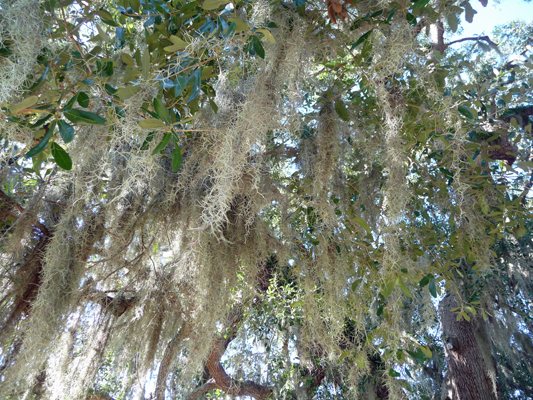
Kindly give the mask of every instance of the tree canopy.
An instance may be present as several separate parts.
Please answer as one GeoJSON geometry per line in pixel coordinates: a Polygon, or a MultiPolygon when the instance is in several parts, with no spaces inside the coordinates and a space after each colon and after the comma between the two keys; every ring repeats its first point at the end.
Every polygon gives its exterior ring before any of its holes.
{"type": "Polygon", "coordinates": [[[492,36],[460,37],[461,25],[472,21],[476,12],[469,0],[319,0],[17,0],[0,0],[0,222],[0,394],[3,398],[182,399],[247,395],[253,398],[472,399],[524,398],[533,396],[531,223],[533,79],[533,25],[519,21],[497,28],[492,36]]]}

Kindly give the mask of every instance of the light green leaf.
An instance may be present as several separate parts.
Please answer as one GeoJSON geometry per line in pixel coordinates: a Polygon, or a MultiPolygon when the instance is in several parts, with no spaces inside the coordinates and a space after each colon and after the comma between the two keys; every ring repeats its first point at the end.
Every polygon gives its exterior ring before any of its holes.
{"type": "Polygon", "coordinates": [[[403,292],[407,297],[412,298],[412,294],[409,291],[406,285],[400,277],[398,280],[398,281],[403,292]]]}
{"type": "Polygon", "coordinates": [[[208,10],[213,10],[217,9],[221,6],[229,3],[229,0],[205,0],[202,6],[203,9],[208,10]]]}
{"type": "Polygon", "coordinates": [[[259,32],[263,34],[266,38],[266,39],[272,43],[275,43],[275,39],[271,32],[269,30],[265,29],[257,29],[256,32],[259,32]]]}
{"type": "Polygon", "coordinates": [[[110,42],[111,44],[111,40],[110,38],[104,30],[97,24],[96,25],[97,29],[102,40],[109,44],[110,42]]]}
{"type": "Polygon", "coordinates": [[[188,44],[186,42],[179,38],[171,34],[170,39],[172,41],[173,45],[164,47],[164,50],[170,52],[174,52],[182,50],[186,48],[188,44]]]}
{"type": "Polygon", "coordinates": [[[343,361],[345,358],[351,354],[351,351],[349,350],[345,350],[347,351],[344,351],[341,355],[339,359],[339,363],[343,361]]]}
{"type": "Polygon", "coordinates": [[[116,93],[115,93],[120,99],[125,100],[135,95],[141,88],[138,86],[131,85],[118,89],[116,93]]]}
{"type": "Polygon", "coordinates": [[[163,121],[156,119],[150,118],[152,119],[145,119],[138,122],[138,125],[146,129],[151,129],[165,127],[166,125],[163,121]]]}
{"type": "Polygon", "coordinates": [[[141,59],[142,65],[142,75],[145,80],[148,80],[150,76],[150,71],[151,63],[149,49],[150,48],[146,47],[142,55],[142,61],[141,59]]]}
{"type": "Polygon", "coordinates": [[[249,27],[247,23],[240,19],[236,18],[228,18],[228,21],[231,22],[235,22],[236,24],[236,26],[235,33],[239,33],[247,31],[249,31],[249,27]]]}
{"type": "Polygon", "coordinates": [[[127,66],[131,67],[135,67],[135,62],[131,55],[130,55],[126,53],[122,53],[121,55],[121,59],[127,66]]]}
{"type": "Polygon", "coordinates": [[[11,107],[11,112],[15,114],[36,104],[38,100],[38,96],[31,96],[16,105],[15,105],[11,107]]]}
{"type": "Polygon", "coordinates": [[[430,359],[432,358],[432,353],[430,349],[426,346],[418,346],[427,358],[430,359]]]}
{"type": "Polygon", "coordinates": [[[368,224],[362,218],[358,217],[352,217],[353,220],[359,225],[366,230],[368,234],[371,234],[371,230],[368,224]]]}
{"type": "Polygon", "coordinates": [[[453,12],[448,14],[447,15],[447,22],[450,27],[450,28],[454,34],[457,30],[458,26],[458,20],[457,15],[453,12]]]}

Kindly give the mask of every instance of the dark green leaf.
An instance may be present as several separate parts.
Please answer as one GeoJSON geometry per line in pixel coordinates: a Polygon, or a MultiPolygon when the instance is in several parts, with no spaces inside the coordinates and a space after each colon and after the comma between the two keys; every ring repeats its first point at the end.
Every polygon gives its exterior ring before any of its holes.
{"type": "Polygon", "coordinates": [[[187,78],[186,78],[183,76],[177,76],[175,80],[175,84],[174,88],[175,92],[175,97],[178,97],[183,91],[186,88],[187,84],[187,78]]]}
{"type": "Polygon", "coordinates": [[[473,114],[468,107],[467,107],[463,105],[459,105],[458,107],[458,111],[464,116],[469,119],[474,119],[474,115],[473,114]]]}
{"type": "Polygon", "coordinates": [[[435,298],[437,297],[437,291],[435,281],[435,279],[431,279],[429,283],[429,290],[432,296],[435,298]]]}
{"type": "Polygon", "coordinates": [[[153,103],[154,109],[160,119],[166,123],[169,124],[171,123],[170,115],[168,110],[163,102],[158,98],[154,98],[153,103]]]}
{"type": "Polygon", "coordinates": [[[170,140],[171,136],[171,133],[166,133],[163,138],[162,140],[157,146],[152,153],[152,155],[154,155],[158,153],[160,151],[165,148],[170,140]]]}
{"type": "Polygon", "coordinates": [[[75,109],[64,112],[64,115],[66,118],[75,124],[84,125],[106,125],[106,120],[98,115],[91,112],[75,109]]]}
{"type": "Polygon", "coordinates": [[[62,120],[59,120],[58,123],[60,134],[66,144],[72,141],[74,137],[75,131],[73,127],[69,124],[62,120]]]}
{"type": "Polygon", "coordinates": [[[434,278],[432,274],[429,274],[420,280],[419,284],[421,288],[422,288],[427,285],[430,281],[430,280],[434,278]]]}
{"type": "Polygon", "coordinates": [[[63,108],[63,111],[67,111],[71,109],[76,101],[78,97],[79,94],[76,94],[67,102],[63,108]]]}
{"type": "Polygon", "coordinates": [[[87,108],[89,105],[89,99],[88,95],[84,92],[79,92],[77,96],[77,100],[79,105],[84,108],[87,108]]]}
{"type": "Polygon", "coordinates": [[[351,50],[355,49],[358,45],[366,41],[367,38],[372,34],[373,30],[370,30],[364,34],[352,45],[351,50]]]}
{"type": "Polygon", "coordinates": [[[172,167],[174,172],[177,172],[179,169],[182,163],[182,156],[180,148],[177,144],[176,147],[172,154],[172,167]]]}
{"type": "Polygon", "coordinates": [[[55,122],[54,122],[49,126],[48,130],[43,137],[39,143],[33,148],[28,151],[24,156],[25,158],[29,158],[34,156],[40,153],[46,149],[55,127],[55,122]]]}
{"type": "Polygon", "coordinates": [[[265,52],[261,42],[260,41],[258,37],[254,35],[253,37],[252,35],[252,41],[254,49],[256,54],[263,59],[265,58],[265,52]]]}
{"type": "Polygon", "coordinates": [[[203,69],[199,68],[189,77],[188,84],[192,81],[192,90],[187,102],[188,103],[190,102],[197,97],[200,92],[201,86],[201,76],[202,70],[203,69]]]}
{"type": "Polygon", "coordinates": [[[417,25],[417,21],[416,18],[413,14],[409,13],[407,13],[406,16],[407,21],[413,26],[415,26],[417,25]]]}
{"type": "Polygon", "coordinates": [[[68,154],[61,146],[54,142],[54,143],[51,144],[51,151],[54,158],[54,161],[62,168],[66,170],[70,170],[72,167],[72,161],[69,155],[68,154]]]}
{"type": "Polygon", "coordinates": [[[211,107],[215,113],[215,115],[218,111],[218,107],[214,101],[210,99],[209,98],[209,102],[211,107]]]}
{"type": "Polygon", "coordinates": [[[412,8],[414,9],[417,8],[421,8],[428,4],[430,0],[420,0],[414,4],[412,8]]]}
{"type": "Polygon", "coordinates": [[[149,146],[149,144],[152,140],[155,133],[156,132],[150,132],[147,136],[140,148],[140,150],[147,150],[149,146]]]}
{"type": "Polygon", "coordinates": [[[350,120],[349,117],[348,111],[344,103],[338,98],[336,99],[335,100],[335,110],[337,114],[343,121],[347,122],[350,120]]]}

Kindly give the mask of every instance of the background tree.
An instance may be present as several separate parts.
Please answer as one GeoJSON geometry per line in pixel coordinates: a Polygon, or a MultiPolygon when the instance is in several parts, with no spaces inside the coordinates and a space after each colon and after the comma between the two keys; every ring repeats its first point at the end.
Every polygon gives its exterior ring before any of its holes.
{"type": "Polygon", "coordinates": [[[530,347],[530,264],[516,261],[529,254],[531,113],[531,57],[525,25],[517,34],[503,30],[493,38],[449,39],[463,14],[469,22],[475,13],[470,2],[321,2],[130,0],[106,1],[1,1],[0,98],[3,190],[0,195],[1,259],[0,369],[3,397],[65,398],[102,397],[102,390],[116,398],[230,396],[265,398],[427,398],[439,392],[451,399],[511,397],[531,393],[527,353],[530,347]],[[516,37],[500,48],[502,63],[481,56],[475,59],[455,48],[462,42],[484,51],[497,48],[496,38],[516,37]]]}

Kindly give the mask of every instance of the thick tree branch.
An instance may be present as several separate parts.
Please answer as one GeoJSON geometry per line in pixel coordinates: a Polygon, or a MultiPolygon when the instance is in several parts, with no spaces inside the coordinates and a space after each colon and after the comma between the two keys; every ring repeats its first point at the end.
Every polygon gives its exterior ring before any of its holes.
{"type": "Polygon", "coordinates": [[[166,382],[173,359],[176,357],[177,350],[181,342],[190,335],[191,329],[190,325],[185,323],[170,342],[168,343],[163,355],[158,374],[156,384],[156,389],[154,395],[155,400],[164,400],[165,396],[166,382]]]}
{"type": "Polygon", "coordinates": [[[187,399],[188,400],[194,400],[198,398],[199,396],[212,390],[219,389],[221,389],[216,383],[214,379],[212,378],[206,382],[202,385],[197,388],[191,393],[187,399]]]}

